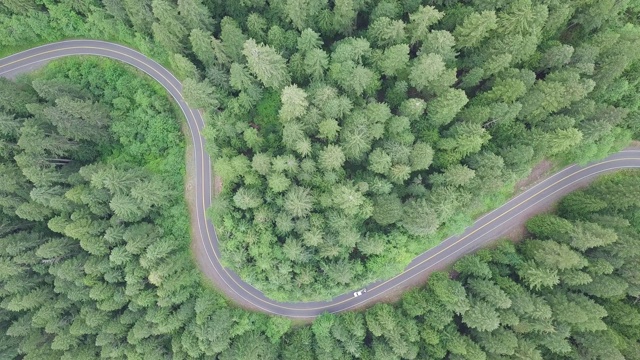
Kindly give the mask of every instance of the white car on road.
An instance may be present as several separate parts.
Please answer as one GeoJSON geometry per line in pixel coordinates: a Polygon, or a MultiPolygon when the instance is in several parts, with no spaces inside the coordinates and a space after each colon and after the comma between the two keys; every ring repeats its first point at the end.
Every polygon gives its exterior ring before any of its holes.
{"type": "Polygon", "coordinates": [[[364,293],[366,293],[366,289],[362,289],[353,293],[354,294],[354,298],[355,297],[361,296],[364,293]]]}

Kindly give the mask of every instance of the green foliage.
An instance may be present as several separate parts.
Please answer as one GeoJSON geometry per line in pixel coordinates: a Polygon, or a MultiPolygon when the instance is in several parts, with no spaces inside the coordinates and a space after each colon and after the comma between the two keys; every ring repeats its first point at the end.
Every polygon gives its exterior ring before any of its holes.
{"type": "Polygon", "coordinates": [[[402,219],[402,225],[410,234],[417,235],[429,235],[434,234],[440,224],[435,211],[429,207],[428,201],[421,199],[419,200],[411,200],[405,204],[404,211],[404,215],[402,219]]]}
{"type": "Polygon", "coordinates": [[[192,107],[208,109],[215,107],[219,104],[214,96],[214,90],[212,86],[206,82],[199,82],[188,77],[183,83],[183,92],[185,99],[192,107]]]}
{"type": "Polygon", "coordinates": [[[247,63],[250,70],[267,88],[280,89],[290,82],[290,77],[286,65],[286,60],[279,55],[275,50],[267,45],[258,45],[254,40],[250,39],[244,43],[242,53],[246,58],[247,63]]]}
{"type": "MultiPolygon", "coordinates": [[[[501,245],[495,250],[484,250],[458,261],[453,267],[461,273],[457,280],[450,279],[446,273],[437,272],[431,275],[426,287],[414,289],[404,295],[399,306],[377,305],[365,312],[367,331],[374,341],[370,348],[378,356],[399,356],[411,346],[411,329],[414,325],[421,329],[421,346],[414,358],[432,358],[473,359],[506,356],[540,359],[558,356],[579,357],[589,354],[595,358],[602,356],[622,359],[629,346],[638,346],[638,332],[621,323],[637,324],[637,306],[633,305],[634,295],[629,294],[626,286],[637,281],[623,274],[625,265],[637,262],[638,252],[624,254],[616,251],[616,242],[601,242],[596,247],[573,250],[563,243],[572,240],[565,233],[585,226],[582,221],[562,219],[568,226],[561,223],[556,216],[546,215],[537,217],[528,224],[529,228],[551,238],[545,240],[525,239],[518,247],[501,245]],[[565,281],[575,269],[581,269],[588,280],[581,284],[565,281]],[[612,331],[616,331],[617,341],[611,340],[612,331]],[[556,233],[551,229],[566,229],[556,233]],[[404,326],[398,331],[400,321],[404,326]]],[[[596,184],[581,192],[581,196],[596,198],[605,197],[617,191],[610,185],[638,178],[637,172],[605,177],[596,184]]],[[[580,215],[595,219],[610,216],[621,217],[614,223],[623,224],[622,219],[628,216],[635,217],[638,205],[620,213],[614,204],[606,204],[593,211],[581,210],[580,215]]],[[[607,229],[615,233],[637,235],[637,227],[631,230],[627,224],[607,229]]],[[[604,227],[597,231],[592,222],[589,230],[605,236],[604,227]]],[[[328,316],[322,319],[325,323],[338,321],[328,316]]],[[[566,216],[575,217],[569,210],[565,210],[566,216]]]]}
{"type": "Polygon", "coordinates": [[[379,224],[385,226],[396,222],[402,218],[403,214],[403,210],[402,203],[398,195],[393,193],[389,194],[381,195],[375,198],[374,203],[374,208],[372,218],[379,224]]]}
{"type": "MultiPolygon", "coordinates": [[[[183,80],[185,101],[206,111],[205,138],[223,189],[212,210],[224,260],[245,279],[274,298],[293,300],[329,297],[400,270],[414,256],[510,192],[508,186],[543,159],[586,163],[625,146],[638,131],[638,67],[640,36],[637,28],[638,6],[628,1],[388,1],[337,0],[331,4],[306,0],[267,2],[253,0],[221,4],[200,0],[6,1],[0,7],[0,42],[6,54],[28,45],[72,37],[100,38],[129,44],[172,68],[183,80]]],[[[603,247],[630,253],[634,243],[620,230],[638,222],[618,216],[637,205],[637,182],[619,179],[596,186],[609,197],[577,196],[562,203],[559,216],[538,216],[528,224],[530,232],[550,246],[531,245],[496,261],[474,259],[461,268],[464,276],[494,281],[513,299],[510,309],[489,283],[474,286],[468,302],[460,301],[454,310],[441,306],[432,293],[421,312],[425,322],[416,339],[413,325],[385,324],[379,337],[333,323],[322,337],[308,331],[287,332],[281,339],[306,343],[269,346],[280,338],[287,324],[269,323],[204,305],[205,301],[182,305],[191,293],[179,284],[193,280],[194,273],[171,259],[170,236],[183,240],[188,222],[162,206],[180,193],[180,138],[165,98],[111,67],[95,72],[84,62],[40,82],[0,83],[0,156],[8,162],[2,165],[2,215],[48,226],[39,229],[79,243],[70,251],[66,241],[36,245],[51,264],[20,257],[19,270],[35,265],[38,273],[67,279],[55,282],[56,292],[30,285],[6,305],[11,308],[39,309],[39,294],[71,294],[72,298],[96,303],[78,310],[58,309],[60,319],[90,319],[91,325],[75,320],[72,330],[53,331],[51,306],[35,319],[37,332],[19,351],[35,358],[76,358],[113,357],[217,357],[271,357],[281,348],[288,358],[484,358],[614,358],[635,352],[627,328],[604,332],[596,319],[587,320],[577,335],[568,321],[553,323],[548,292],[567,287],[603,301],[619,301],[624,292],[638,295],[638,285],[623,285],[639,276],[632,265],[619,265],[603,247]],[[109,218],[120,225],[159,224],[164,231],[149,236],[119,235],[109,218]],[[94,342],[103,318],[95,309],[128,309],[94,342]],[[173,307],[146,317],[138,313],[154,304],[173,307]],[[51,336],[55,340],[54,355],[36,352],[51,336]],[[454,329],[464,318],[476,327],[460,335],[454,329]],[[528,285],[517,290],[507,284],[506,273],[528,285]],[[70,262],[65,250],[91,257],[70,262]],[[148,286],[167,286],[156,299],[148,286]],[[203,320],[210,316],[230,321],[213,324],[203,320]],[[91,273],[88,279],[73,275],[81,268],[91,273]],[[524,295],[532,286],[540,297],[524,295]],[[243,341],[254,341],[253,347],[242,348],[243,341]],[[185,320],[195,311],[198,322],[185,320]],[[135,305],[125,306],[129,295],[135,305]]],[[[32,324],[27,315],[10,328],[18,335],[32,324]]],[[[14,358],[18,349],[0,346],[0,357],[14,358]]]]}
{"type": "Polygon", "coordinates": [[[281,101],[282,105],[279,112],[279,118],[284,123],[289,122],[304,115],[306,112],[308,106],[307,95],[304,91],[295,85],[291,85],[282,90],[281,101]]]}
{"type": "MultiPolygon", "coordinates": [[[[41,72],[36,86],[46,98],[32,98],[30,107],[46,110],[26,117],[19,133],[5,132],[3,140],[15,142],[15,152],[50,157],[46,152],[55,151],[57,155],[48,171],[57,175],[53,184],[36,186],[24,177],[20,181],[27,189],[26,196],[12,213],[3,203],[5,221],[19,223],[21,217],[31,218],[27,232],[22,224],[3,233],[0,276],[4,288],[11,290],[2,294],[2,317],[18,353],[39,358],[94,358],[98,352],[112,352],[109,341],[97,340],[107,335],[131,339],[126,352],[151,354],[159,352],[170,342],[171,335],[193,321],[193,300],[208,291],[201,288],[189,255],[188,219],[182,195],[184,166],[183,153],[184,145],[173,110],[165,95],[144,79],[107,60],[82,59],[54,63],[41,72]],[[16,136],[30,136],[45,129],[50,140],[40,143],[27,143],[16,136]],[[41,336],[43,330],[52,336],[40,339],[38,348],[32,348],[28,339],[41,336]],[[10,280],[8,276],[29,285],[21,289],[5,282],[10,280]],[[67,136],[80,139],[73,148],[65,147],[67,136]],[[4,252],[11,243],[22,243],[17,252],[4,252]],[[29,192],[39,207],[29,207],[29,192]],[[58,97],[48,89],[52,86],[59,89],[58,97]],[[146,342],[152,331],[157,342],[146,342]],[[17,330],[23,324],[29,324],[29,331],[17,330]],[[78,125],[69,124],[76,119],[84,120],[78,125]],[[12,312],[32,311],[27,315],[12,312]]],[[[5,186],[4,191],[23,193],[25,188],[5,186]]],[[[2,164],[11,164],[14,159],[2,156],[2,164]]],[[[25,79],[25,87],[30,85],[30,79],[25,79]]]]}
{"type": "Polygon", "coordinates": [[[461,25],[457,26],[453,34],[456,38],[459,47],[476,47],[480,41],[489,36],[490,32],[498,27],[497,22],[497,17],[494,11],[483,11],[480,13],[472,13],[465,18],[461,25]]]}

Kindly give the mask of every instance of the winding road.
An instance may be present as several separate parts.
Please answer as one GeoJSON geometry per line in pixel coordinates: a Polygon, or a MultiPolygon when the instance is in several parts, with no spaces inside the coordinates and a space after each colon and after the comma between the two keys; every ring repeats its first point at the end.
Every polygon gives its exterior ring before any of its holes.
{"type": "Polygon", "coordinates": [[[515,197],[499,208],[481,217],[461,235],[450,237],[437,246],[416,257],[403,272],[390,279],[369,285],[366,292],[354,298],[353,291],[325,302],[285,303],[271,300],[221,264],[218,241],[214,226],[205,214],[211,202],[211,160],[204,148],[204,140],[201,134],[204,124],[202,114],[196,109],[190,108],[182,97],[182,86],[178,79],[162,66],[139,52],[118,44],[95,40],[68,40],[40,46],[0,59],[0,76],[10,77],[18,73],[32,70],[53,59],[76,55],[90,55],[110,58],[124,62],[146,73],[161,84],[177,102],[185,116],[190,130],[194,150],[192,159],[195,169],[194,199],[190,199],[195,206],[196,219],[192,219],[192,224],[197,224],[193,232],[200,241],[208,261],[199,263],[203,271],[215,280],[222,292],[241,305],[268,313],[294,318],[313,318],[324,312],[336,313],[380,301],[384,296],[415,284],[417,279],[432,271],[442,268],[459,258],[492,241],[511,230],[515,224],[521,224],[524,219],[557,200],[567,193],[603,173],[626,168],[640,168],[640,150],[628,149],[612,155],[604,160],[584,166],[571,165],[515,197]]]}

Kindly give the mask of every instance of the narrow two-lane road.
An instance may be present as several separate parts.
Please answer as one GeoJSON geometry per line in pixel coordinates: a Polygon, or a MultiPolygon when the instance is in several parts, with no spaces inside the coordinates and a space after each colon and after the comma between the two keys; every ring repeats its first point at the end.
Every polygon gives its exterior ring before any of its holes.
{"type": "Polygon", "coordinates": [[[243,281],[232,271],[223,267],[220,261],[218,241],[213,224],[204,214],[211,202],[211,160],[204,148],[204,140],[201,134],[204,122],[200,112],[189,107],[183,99],[179,80],[158,63],[138,52],[118,44],[94,40],[69,40],[41,46],[0,59],[0,76],[9,77],[21,72],[29,71],[53,59],[76,55],[89,55],[106,57],[124,62],[146,73],[161,84],[177,102],[185,116],[189,127],[194,148],[192,161],[195,168],[194,199],[189,199],[195,205],[194,235],[206,253],[206,261],[201,263],[204,272],[212,277],[222,292],[238,303],[268,313],[295,318],[312,318],[324,312],[341,312],[378,301],[385,295],[412,284],[427,273],[445,266],[464,255],[494,240],[508,231],[523,219],[539,210],[542,205],[550,204],[578,186],[603,173],[626,168],[640,168],[640,150],[626,150],[613,155],[606,159],[583,167],[574,165],[564,169],[512,199],[502,206],[479,219],[461,235],[449,238],[436,247],[427,251],[414,259],[404,272],[388,280],[368,285],[367,292],[355,298],[352,292],[324,302],[284,303],[269,299],[256,289],[243,281]]]}

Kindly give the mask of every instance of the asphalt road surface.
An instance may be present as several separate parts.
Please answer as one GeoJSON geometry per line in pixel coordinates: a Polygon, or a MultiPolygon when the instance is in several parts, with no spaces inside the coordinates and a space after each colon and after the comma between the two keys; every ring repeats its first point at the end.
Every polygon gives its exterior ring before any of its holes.
{"type": "Polygon", "coordinates": [[[119,44],[93,40],[70,40],[40,46],[0,59],[0,76],[12,77],[16,74],[34,69],[53,59],[75,55],[93,55],[115,59],[128,64],[146,73],[161,84],[177,102],[185,116],[189,127],[194,148],[192,161],[195,167],[195,199],[190,199],[196,206],[196,220],[191,222],[198,225],[193,231],[202,242],[201,248],[205,250],[208,262],[199,264],[207,268],[202,271],[215,277],[220,290],[232,300],[263,312],[294,318],[312,318],[324,312],[335,313],[371,304],[382,299],[387,295],[415,284],[417,278],[424,278],[425,274],[450,264],[459,258],[496,239],[542,207],[552,203],[567,193],[603,173],[626,168],[640,168],[640,150],[628,149],[615,154],[604,160],[581,167],[576,165],[570,166],[539,183],[512,199],[502,206],[479,219],[461,235],[451,237],[414,259],[404,271],[393,278],[368,285],[361,295],[353,296],[357,289],[328,301],[318,302],[290,303],[277,302],[266,297],[259,291],[243,281],[232,271],[221,265],[218,241],[214,226],[204,213],[211,203],[211,160],[204,148],[204,140],[201,134],[204,124],[201,113],[187,105],[181,94],[182,84],[169,71],[153,60],[138,52],[119,44]]]}

